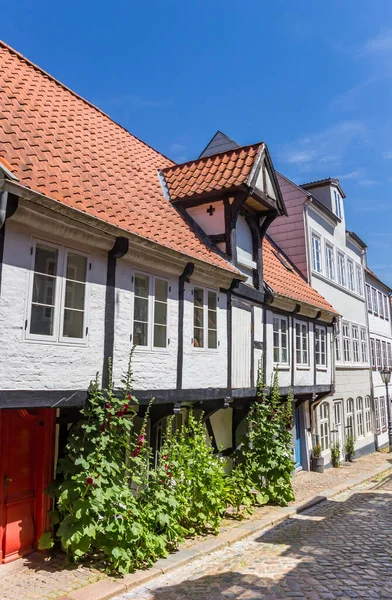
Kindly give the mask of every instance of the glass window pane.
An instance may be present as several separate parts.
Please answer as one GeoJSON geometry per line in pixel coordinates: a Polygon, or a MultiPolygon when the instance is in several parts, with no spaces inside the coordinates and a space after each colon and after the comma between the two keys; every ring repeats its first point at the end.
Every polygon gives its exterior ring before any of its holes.
{"type": "Polygon", "coordinates": [[[84,308],[85,284],[72,281],[66,281],[65,302],[65,307],[83,310],[84,308]]]}
{"type": "Polygon", "coordinates": [[[194,291],[194,305],[199,307],[203,307],[203,290],[198,288],[195,288],[194,291]]]}
{"type": "Polygon", "coordinates": [[[142,321],[147,322],[148,320],[148,300],[144,298],[141,298],[135,297],[134,304],[134,320],[137,321],[142,321]]]}
{"type": "Polygon", "coordinates": [[[67,260],[67,271],[66,275],[67,279],[70,279],[82,282],[86,281],[87,262],[87,258],[79,254],[68,253],[67,260]]]}
{"type": "Polygon", "coordinates": [[[79,338],[83,338],[83,325],[84,313],[80,311],[75,311],[66,309],[64,312],[63,337],[79,338]]]}
{"type": "Polygon", "coordinates": [[[45,274],[55,276],[57,273],[58,249],[47,246],[41,244],[37,244],[36,247],[34,271],[45,274]]]}
{"type": "Polygon", "coordinates": [[[42,304],[54,305],[55,299],[56,279],[52,277],[38,274],[34,274],[33,287],[33,293],[32,302],[42,304]]]}
{"type": "Polygon", "coordinates": [[[217,304],[217,296],[214,292],[208,291],[208,309],[212,310],[216,310],[217,304]]]}
{"type": "Polygon", "coordinates": [[[168,290],[168,284],[166,281],[157,279],[155,281],[155,299],[162,302],[167,302],[168,290]]]}
{"type": "Polygon", "coordinates": [[[217,315],[216,311],[213,311],[209,310],[208,313],[208,327],[212,329],[216,329],[217,325],[217,315]]]}
{"type": "Polygon", "coordinates": [[[137,345],[143,346],[147,346],[147,327],[148,329],[147,323],[134,322],[133,339],[133,343],[137,345]]]}
{"type": "Polygon", "coordinates": [[[217,331],[215,330],[209,330],[208,333],[208,347],[211,348],[217,348],[217,331]]]}
{"type": "Polygon", "coordinates": [[[31,313],[30,328],[30,333],[38,335],[53,335],[54,308],[42,306],[32,305],[31,313]]]}
{"type": "Polygon", "coordinates": [[[195,328],[194,331],[194,347],[198,347],[202,348],[204,346],[203,335],[203,329],[197,328],[195,328]]]}
{"type": "Polygon", "coordinates": [[[154,325],[154,347],[157,347],[162,348],[166,347],[167,333],[167,329],[165,325],[154,325]]]}
{"type": "Polygon", "coordinates": [[[201,308],[195,307],[194,310],[194,323],[195,327],[203,327],[203,309],[201,308]]]}
{"type": "Polygon", "coordinates": [[[135,295],[138,296],[145,298],[148,298],[149,292],[149,280],[148,276],[143,275],[139,274],[135,274],[135,295]]]}
{"type": "Polygon", "coordinates": [[[159,302],[155,302],[155,318],[154,322],[157,324],[162,325],[166,325],[167,323],[167,306],[165,303],[159,302]]]}

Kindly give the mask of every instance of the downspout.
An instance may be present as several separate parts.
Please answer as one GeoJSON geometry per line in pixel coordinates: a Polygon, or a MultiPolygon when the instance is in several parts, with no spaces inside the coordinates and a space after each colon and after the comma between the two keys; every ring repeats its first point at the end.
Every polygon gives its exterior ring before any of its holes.
{"type": "Polygon", "coordinates": [[[3,256],[4,252],[5,230],[5,223],[7,214],[8,196],[8,191],[1,191],[0,194],[0,294],[1,292],[2,274],[3,256]]]}
{"type": "Polygon", "coordinates": [[[307,280],[310,286],[312,281],[311,272],[312,274],[311,267],[310,257],[309,234],[308,216],[307,209],[311,203],[311,198],[310,198],[304,202],[304,216],[305,234],[306,253],[307,276],[307,280]]]}
{"type": "Polygon", "coordinates": [[[188,262],[185,266],[183,273],[179,276],[178,307],[178,341],[177,346],[178,350],[177,355],[177,374],[176,389],[182,389],[183,365],[184,331],[184,305],[185,283],[190,281],[190,278],[194,271],[194,263],[188,262]]]}
{"type": "Polygon", "coordinates": [[[364,269],[364,259],[366,256],[366,250],[362,250],[362,262],[363,272],[362,276],[363,280],[363,289],[365,300],[365,309],[367,332],[368,332],[367,337],[368,350],[369,370],[370,392],[372,414],[373,416],[374,432],[374,436],[375,450],[378,451],[379,450],[378,439],[376,428],[376,415],[375,411],[374,390],[373,372],[371,356],[370,328],[369,313],[367,305],[366,286],[366,277],[364,269]]]}

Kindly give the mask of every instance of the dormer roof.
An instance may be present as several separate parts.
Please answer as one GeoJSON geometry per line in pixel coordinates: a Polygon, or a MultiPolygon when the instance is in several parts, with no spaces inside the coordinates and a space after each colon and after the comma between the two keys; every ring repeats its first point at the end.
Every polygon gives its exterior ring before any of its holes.
{"type": "Polygon", "coordinates": [[[344,199],[346,196],[340,185],[339,179],[335,178],[327,178],[325,179],[318,180],[311,182],[305,183],[300,186],[306,190],[311,190],[315,188],[318,188],[332,185],[338,188],[339,192],[344,199]]]}

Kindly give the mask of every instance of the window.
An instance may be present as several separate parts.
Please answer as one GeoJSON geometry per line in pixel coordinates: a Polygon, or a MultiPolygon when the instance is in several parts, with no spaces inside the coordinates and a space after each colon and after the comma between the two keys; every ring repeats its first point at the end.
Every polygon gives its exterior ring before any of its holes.
{"type": "Polygon", "coordinates": [[[368,361],[368,348],[367,335],[367,331],[365,328],[361,328],[361,357],[362,363],[367,363],[368,361]]]}
{"type": "Polygon", "coordinates": [[[343,344],[344,362],[351,362],[351,345],[350,332],[350,328],[349,324],[344,322],[342,325],[343,340],[343,344]]]}
{"type": "Polygon", "coordinates": [[[274,363],[281,364],[288,364],[288,326],[287,319],[283,317],[273,317],[273,353],[274,363]]]}
{"type": "Polygon", "coordinates": [[[330,430],[329,409],[329,404],[325,402],[320,405],[320,444],[323,451],[327,450],[330,445],[330,430]]]}
{"type": "Polygon", "coordinates": [[[382,365],[383,367],[387,367],[388,362],[387,355],[387,346],[385,341],[382,341],[382,365]]]}
{"type": "Polygon", "coordinates": [[[341,362],[341,337],[340,333],[336,335],[335,342],[335,356],[336,362],[341,362]]]}
{"type": "Polygon", "coordinates": [[[313,266],[313,270],[319,273],[321,273],[322,269],[321,264],[321,238],[314,234],[312,234],[312,248],[313,266]]]}
{"type": "Polygon", "coordinates": [[[210,291],[207,292],[208,316],[208,348],[215,349],[217,348],[217,293],[210,291]]]}
{"type": "Polygon", "coordinates": [[[201,288],[194,288],[194,332],[193,343],[194,347],[200,348],[204,348],[204,290],[201,288]]]}
{"type": "Polygon", "coordinates": [[[357,293],[361,296],[363,296],[363,281],[362,268],[360,265],[356,265],[356,275],[357,289],[357,293]]]}
{"type": "Polygon", "coordinates": [[[372,313],[372,295],[371,288],[369,284],[366,284],[366,290],[367,304],[368,312],[372,313]]]}
{"type": "Polygon", "coordinates": [[[383,295],[379,290],[378,293],[378,300],[379,312],[379,316],[382,318],[384,318],[384,308],[383,295]]]}
{"type": "Polygon", "coordinates": [[[345,262],[345,258],[343,254],[339,253],[338,254],[338,281],[340,285],[345,286],[346,286],[346,281],[345,262]]]}
{"type": "Polygon", "coordinates": [[[380,423],[381,431],[385,431],[387,427],[386,408],[385,399],[386,398],[382,396],[379,400],[380,418],[380,423]]]}
{"type": "Polygon", "coordinates": [[[346,422],[346,427],[347,435],[350,435],[354,437],[355,433],[354,426],[354,400],[350,397],[347,401],[346,422]]]}
{"type": "Polygon", "coordinates": [[[366,434],[371,433],[372,429],[372,425],[371,404],[371,400],[369,395],[365,397],[365,430],[366,434]]]}
{"type": "Polygon", "coordinates": [[[324,327],[315,326],[315,358],[317,366],[326,366],[326,331],[324,327]]]}
{"type": "Polygon", "coordinates": [[[384,303],[384,316],[386,320],[389,320],[389,297],[385,295],[383,295],[384,303]]]}
{"type": "Polygon", "coordinates": [[[360,351],[359,334],[359,330],[357,326],[352,325],[352,340],[353,356],[353,360],[356,364],[360,362],[360,351]]]}
{"type": "Polygon", "coordinates": [[[337,217],[340,219],[342,218],[341,203],[341,197],[339,193],[335,190],[334,191],[334,211],[337,217]]]}
{"type": "Polygon", "coordinates": [[[379,404],[379,400],[378,398],[374,398],[375,413],[376,425],[376,431],[379,432],[380,430],[380,415],[379,404]]]}
{"type": "Polygon", "coordinates": [[[157,348],[165,348],[167,345],[167,319],[168,285],[167,281],[156,278],[155,280],[154,301],[154,336],[153,345],[157,348]]]}
{"type": "Polygon", "coordinates": [[[307,324],[297,322],[295,327],[296,331],[296,360],[297,364],[304,365],[308,365],[308,328],[307,324]]]}
{"type": "Polygon", "coordinates": [[[352,260],[348,259],[347,261],[348,273],[348,286],[351,291],[355,291],[355,287],[354,270],[354,264],[352,260]]]}
{"type": "Polygon", "coordinates": [[[362,397],[357,397],[356,402],[356,415],[357,433],[358,437],[364,436],[364,430],[363,409],[363,404],[362,397]]]}
{"type": "Polygon", "coordinates": [[[28,337],[39,339],[50,339],[54,341],[66,342],[83,340],[88,333],[85,325],[86,317],[86,302],[87,256],[64,248],[45,243],[35,242],[33,248],[33,265],[30,313],[28,321],[28,337]]]}
{"type": "Polygon", "coordinates": [[[381,341],[378,339],[376,339],[376,365],[378,369],[381,369],[382,367],[382,358],[381,345],[381,341]]]}
{"type": "Polygon", "coordinates": [[[371,348],[371,360],[372,368],[374,368],[375,369],[377,365],[376,364],[376,358],[375,345],[375,341],[372,337],[370,340],[371,348]]]}
{"type": "Polygon", "coordinates": [[[253,240],[252,233],[245,216],[239,214],[236,224],[236,240],[237,262],[240,267],[241,272],[248,277],[247,283],[253,286],[253,270],[257,268],[257,264],[254,260],[253,253],[253,240]]]}
{"type": "Polygon", "coordinates": [[[391,369],[392,367],[392,349],[391,344],[389,341],[387,344],[387,348],[388,364],[387,366],[391,369]]]}
{"type": "Polygon", "coordinates": [[[133,330],[133,343],[138,346],[143,347],[166,348],[168,343],[168,284],[166,280],[140,273],[136,273],[134,279],[134,307],[133,330]],[[151,322],[153,326],[151,331],[151,322]]]}
{"type": "Polygon", "coordinates": [[[374,315],[378,316],[378,308],[377,295],[377,291],[375,288],[371,288],[372,294],[372,301],[373,311],[374,315]]]}
{"type": "Polygon", "coordinates": [[[196,348],[202,348],[215,349],[218,347],[217,310],[217,296],[216,292],[209,290],[205,290],[202,288],[194,288],[193,292],[194,298],[194,327],[193,346],[196,348]],[[206,333],[207,339],[204,338],[206,333]]]}
{"type": "Polygon", "coordinates": [[[326,244],[326,273],[328,278],[334,281],[335,277],[334,253],[333,247],[328,244],[326,244]]]}

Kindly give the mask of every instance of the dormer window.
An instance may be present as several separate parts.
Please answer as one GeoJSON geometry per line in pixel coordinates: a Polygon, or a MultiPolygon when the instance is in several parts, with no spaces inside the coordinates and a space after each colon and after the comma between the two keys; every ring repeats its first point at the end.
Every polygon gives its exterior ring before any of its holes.
{"type": "Polygon", "coordinates": [[[253,270],[257,268],[257,265],[253,258],[253,240],[251,231],[245,217],[240,214],[237,219],[236,230],[236,240],[237,260],[237,264],[242,273],[248,276],[247,284],[253,285],[253,270]]]}
{"type": "Polygon", "coordinates": [[[334,190],[334,211],[336,215],[339,219],[342,219],[342,212],[341,201],[341,197],[338,191],[336,190],[334,190]]]}

